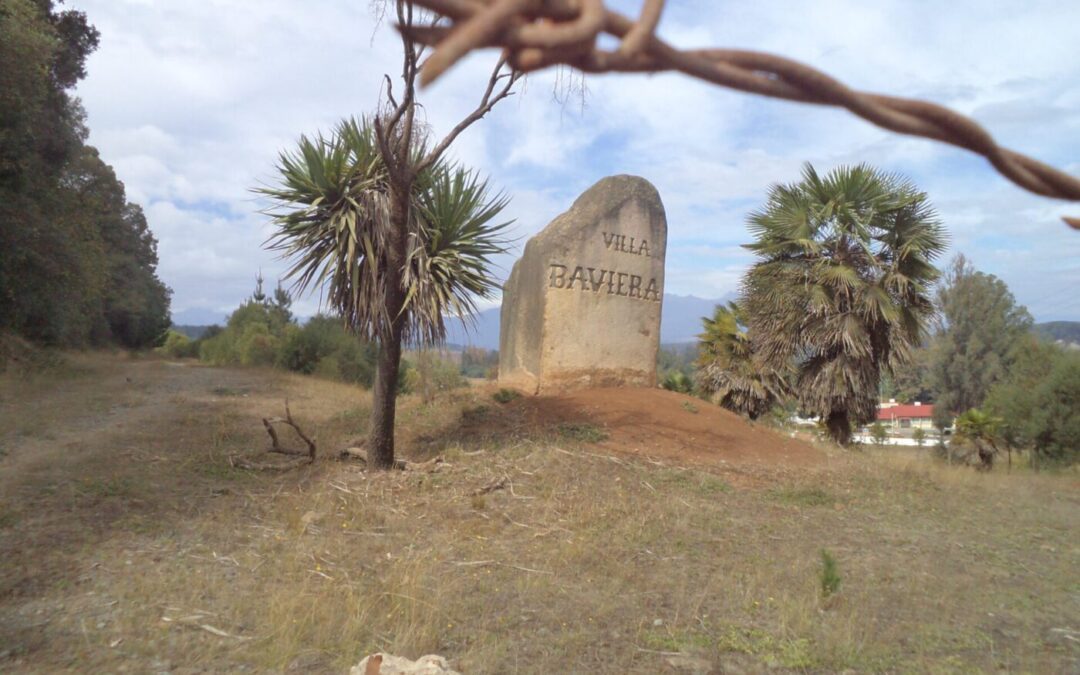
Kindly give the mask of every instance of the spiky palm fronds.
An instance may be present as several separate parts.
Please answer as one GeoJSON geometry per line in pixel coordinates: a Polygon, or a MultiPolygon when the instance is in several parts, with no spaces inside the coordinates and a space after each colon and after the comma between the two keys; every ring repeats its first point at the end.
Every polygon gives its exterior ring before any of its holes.
{"type": "Polygon", "coordinates": [[[775,367],[794,361],[797,365],[797,390],[802,408],[826,418],[843,416],[839,426],[849,428],[839,440],[846,443],[851,425],[873,420],[880,375],[908,361],[912,347],[920,342],[933,311],[929,288],[939,274],[932,262],[945,249],[945,236],[925,196],[908,181],[863,165],[839,168],[822,177],[808,164],[799,184],[773,186],[765,208],[751,215],[749,227],[757,240],[746,247],[760,256],[743,283],[755,345],[765,362],[775,367]]]}
{"type": "Polygon", "coordinates": [[[721,406],[754,419],[765,413],[785,395],[785,381],[782,374],[755,358],[751,338],[744,328],[745,318],[742,309],[736,302],[730,302],[727,307],[717,304],[712,317],[703,317],[704,332],[699,335],[698,369],[695,376],[699,389],[709,394],[721,406]]]}
{"type": "Polygon", "coordinates": [[[981,410],[973,408],[966,411],[956,418],[953,442],[962,445],[970,445],[976,452],[983,468],[988,469],[992,467],[994,457],[999,451],[997,444],[1001,437],[1001,432],[1004,420],[981,410]]]}
{"type": "MultiPolygon", "coordinates": [[[[339,313],[354,333],[372,340],[388,335],[392,320],[385,303],[387,283],[400,283],[405,294],[403,340],[420,344],[431,344],[445,337],[445,316],[454,315],[466,320],[476,309],[475,298],[489,296],[495,285],[488,276],[491,255],[503,250],[501,236],[508,224],[493,222],[508,201],[501,196],[489,197],[486,182],[467,170],[440,161],[414,180],[404,224],[392,222],[390,177],[379,150],[372,121],[351,119],[341,122],[329,136],[302,137],[296,150],[280,154],[278,165],[279,185],[256,190],[274,201],[275,207],[267,211],[277,227],[268,244],[291,262],[286,274],[299,292],[316,288],[326,292],[325,303],[339,313]],[[403,226],[408,231],[404,269],[391,269],[389,249],[392,228],[403,226]]],[[[420,139],[410,153],[417,159],[425,153],[420,139]]]]}
{"type": "Polygon", "coordinates": [[[413,234],[404,282],[407,289],[406,307],[416,324],[416,332],[428,344],[445,338],[445,317],[453,316],[467,323],[477,314],[476,299],[490,297],[497,286],[490,274],[491,257],[504,251],[506,241],[503,236],[511,221],[495,222],[509,201],[501,194],[489,196],[488,184],[473,172],[457,166],[436,165],[425,189],[418,195],[417,206],[421,229],[413,234]]]}

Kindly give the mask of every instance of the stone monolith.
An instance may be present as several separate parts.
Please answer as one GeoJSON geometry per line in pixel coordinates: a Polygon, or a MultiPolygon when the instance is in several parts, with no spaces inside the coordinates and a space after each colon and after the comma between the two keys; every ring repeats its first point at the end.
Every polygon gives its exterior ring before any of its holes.
{"type": "Polygon", "coordinates": [[[636,176],[620,175],[602,179],[579,197],[569,209],[526,243],[522,258],[516,262],[504,287],[501,317],[499,383],[531,393],[553,392],[589,386],[655,386],[666,251],[666,217],[658,192],[647,180],[636,176]]]}

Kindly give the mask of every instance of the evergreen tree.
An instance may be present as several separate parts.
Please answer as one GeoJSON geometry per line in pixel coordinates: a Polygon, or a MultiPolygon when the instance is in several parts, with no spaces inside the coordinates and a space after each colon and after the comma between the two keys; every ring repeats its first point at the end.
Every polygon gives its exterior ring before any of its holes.
{"type": "Polygon", "coordinates": [[[936,403],[943,415],[955,415],[981,406],[993,385],[1004,380],[1031,330],[1033,322],[1026,308],[1017,304],[1006,284],[993,275],[977,271],[963,255],[958,255],[951,263],[938,289],[937,300],[941,323],[935,337],[930,369],[930,381],[936,395],[936,403]]]}

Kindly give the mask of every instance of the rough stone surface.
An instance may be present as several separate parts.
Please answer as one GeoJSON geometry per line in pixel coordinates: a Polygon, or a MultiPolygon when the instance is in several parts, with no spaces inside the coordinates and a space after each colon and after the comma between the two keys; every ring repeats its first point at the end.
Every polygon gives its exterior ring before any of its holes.
{"type": "Polygon", "coordinates": [[[504,287],[501,317],[499,378],[501,385],[532,393],[556,392],[583,387],[610,386],[655,386],[663,291],[667,228],[664,209],[657,190],[641,177],[622,175],[604,178],[575,200],[574,205],[529,241],[504,287]]]}
{"type": "Polygon", "coordinates": [[[422,656],[415,661],[409,659],[388,654],[375,654],[366,657],[350,669],[350,675],[405,675],[461,675],[459,672],[452,670],[443,656],[433,655],[422,656]],[[381,660],[381,664],[377,665],[371,662],[381,660]]]}

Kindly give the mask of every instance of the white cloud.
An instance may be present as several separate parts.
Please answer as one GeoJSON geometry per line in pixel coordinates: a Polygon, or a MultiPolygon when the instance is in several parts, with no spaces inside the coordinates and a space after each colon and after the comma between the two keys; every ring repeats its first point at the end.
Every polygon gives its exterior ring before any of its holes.
{"type": "MultiPolygon", "coordinates": [[[[555,101],[552,92],[558,73],[531,74],[524,89],[459,138],[452,156],[492,177],[492,187],[508,192],[518,248],[497,261],[507,272],[524,239],[540,229],[594,181],[610,173],[638,173],[656,183],[669,216],[668,291],[718,296],[733,290],[750,258],[737,245],[746,242],[745,215],[762,202],[770,183],[796,180],[804,161],[826,169],[841,163],[867,162],[888,170],[903,170],[928,191],[952,234],[954,246],[1006,281],[1039,317],[1080,318],[1080,308],[1055,298],[1054,289],[1077,283],[1080,237],[1060,223],[1060,216],[1080,209],[1029,195],[997,176],[980,157],[930,141],[895,136],[839,110],[750,97],[677,75],[588,76],[584,107],[578,99],[555,101]]],[[[272,180],[276,155],[303,134],[327,129],[344,116],[371,112],[383,89],[382,74],[399,72],[399,42],[387,25],[377,30],[367,3],[332,0],[316,3],[244,0],[185,3],[144,0],[71,0],[103,33],[80,91],[88,111],[91,139],[127,186],[129,197],[143,204],[160,243],[161,275],[175,289],[174,308],[226,311],[248,294],[259,268],[272,281],[285,266],[261,247],[269,231],[249,188],[272,180]]],[[[926,97],[976,117],[1006,145],[1078,172],[1080,149],[1080,4],[1055,2],[965,2],[825,0],[808,4],[751,0],[716,2],[670,3],[660,32],[677,45],[739,47],[775,52],[807,61],[855,87],[904,96],[926,97]]],[[[496,55],[490,52],[472,56],[422,94],[422,118],[438,136],[475,106],[496,55]]],[[[619,0],[618,7],[633,14],[641,3],[619,0]]],[[[300,312],[314,310],[317,297],[301,301],[300,312]]]]}

